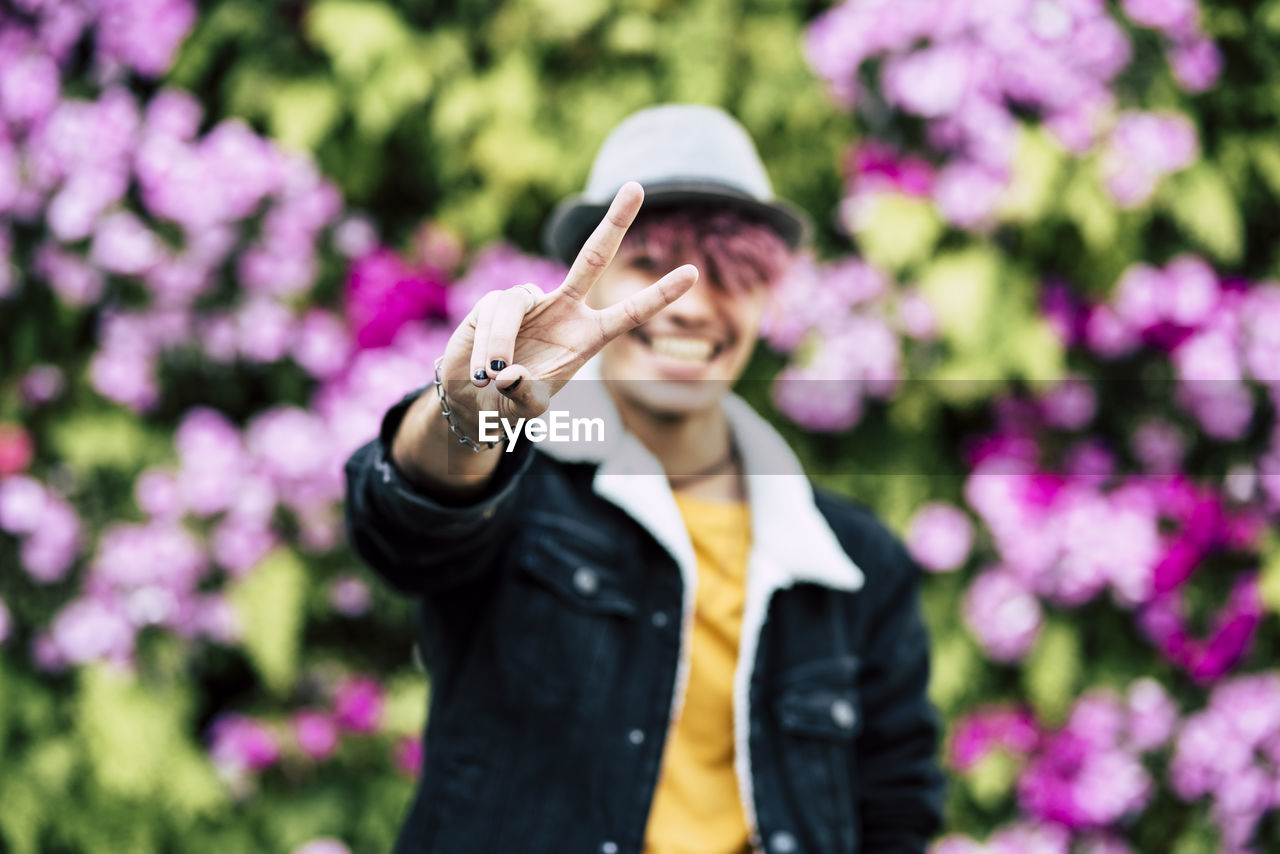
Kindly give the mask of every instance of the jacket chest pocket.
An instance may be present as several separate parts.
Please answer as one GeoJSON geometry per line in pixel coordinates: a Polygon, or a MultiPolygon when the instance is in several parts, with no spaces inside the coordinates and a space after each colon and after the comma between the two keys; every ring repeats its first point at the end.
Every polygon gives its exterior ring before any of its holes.
{"type": "Polygon", "coordinates": [[[857,837],[855,743],[862,726],[862,713],[857,686],[858,660],[852,655],[805,663],[780,677],[772,706],[779,729],[781,768],[784,787],[789,790],[802,834],[811,841],[804,849],[817,852],[856,851],[857,837]]]}
{"type": "Polygon", "coordinates": [[[517,547],[517,559],[503,591],[497,616],[502,640],[500,655],[502,668],[510,690],[519,701],[542,707],[576,706],[586,710],[612,690],[622,653],[624,634],[638,608],[623,584],[622,561],[614,545],[598,532],[573,520],[549,517],[540,521],[517,547]]]}

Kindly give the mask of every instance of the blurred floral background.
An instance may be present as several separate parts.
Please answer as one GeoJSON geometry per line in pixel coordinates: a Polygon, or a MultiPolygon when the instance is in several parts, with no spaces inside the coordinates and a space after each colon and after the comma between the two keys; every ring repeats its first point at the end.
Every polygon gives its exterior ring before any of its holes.
{"type": "Polygon", "coordinates": [[[592,152],[619,118],[657,100],[708,102],[728,107],[756,137],[780,195],[804,205],[819,223],[816,246],[785,284],[747,393],[782,429],[820,480],[877,508],[929,572],[923,596],[936,654],[931,694],[947,720],[948,832],[934,853],[1263,851],[1280,847],[1280,671],[1273,660],[1280,606],[1280,283],[1280,135],[1280,3],[1276,0],[848,0],[838,5],[761,0],[458,0],[207,0],[11,0],[0,13],[0,852],[387,852],[419,769],[427,679],[413,663],[410,605],[374,585],[343,542],[341,464],[403,392],[422,385],[449,332],[483,291],[528,281],[554,288],[563,268],[537,255],[540,224],[554,202],[581,187],[592,152]]]}

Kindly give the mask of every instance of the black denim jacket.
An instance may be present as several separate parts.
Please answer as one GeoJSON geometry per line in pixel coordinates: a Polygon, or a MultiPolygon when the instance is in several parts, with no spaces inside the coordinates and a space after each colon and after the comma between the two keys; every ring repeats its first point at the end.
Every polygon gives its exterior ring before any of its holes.
{"type": "MultiPolygon", "coordinates": [[[[389,462],[388,447],[413,394],[388,412],[380,437],[358,450],[347,463],[347,523],[354,548],[388,584],[418,600],[420,652],[432,681],[422,780],[396,847],[398,854],[486,854],[491,853],[640,854],[669,724],[678,711],[688,661],[682,647],[693,603],[685,580],[691,556],[664,530],[644,493],[666,478],[600,478],[611,463],[557,459],[525,443],[503,456],[489,497],[469,507],[442,506],[417,492],[389,462]]],[[[754,542],[764,533],[763,555],[748,572],[766,575],[780,563],[799,567],[756,594],[759,615],[745,614],[736,704],[737,773],[755,849],[770,852],[920,852],[940,825],[944,782],[936,761],[939,725],[927,698],[928,644],[917,601],[919,571],[899,543],[867,510],[809,487],[802,477],[750,477],[754,542]],[[848,583],[822,583],[824,567],[807,576],[808,557],[825,537],[849,558],[848,583]],[[780,525],[758,515],[766,493],[779,495],[768,508],[790,514],[780,525]],[[771,532],[794,532],[795,542],[767,542],[771,532]]],[[[766,442],[758,416],[738,418],[766,442]]]]}

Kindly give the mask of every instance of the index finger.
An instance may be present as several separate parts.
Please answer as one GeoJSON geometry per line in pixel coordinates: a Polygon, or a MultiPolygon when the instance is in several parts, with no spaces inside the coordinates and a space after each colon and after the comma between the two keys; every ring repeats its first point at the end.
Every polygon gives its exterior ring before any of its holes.
{"type": "Polygon", "coordinates": [[[604,217],[580,250],[560,288],[566,295],[576,300],[582,300],[612,260],[627,230],[634,220],[642,204],[644,195],[641,185],[634,181],[629,181],[620,188],[604,217]]]}
{"type": "Polygon", "coordinates": [[[647,321],[686,292],[698,281],[699,272],[693,264],[685,264],[668,273],[656,282],[631,295],[621,302],[602,310],[600,315],[601,327],[606,342],[647,321]]]}

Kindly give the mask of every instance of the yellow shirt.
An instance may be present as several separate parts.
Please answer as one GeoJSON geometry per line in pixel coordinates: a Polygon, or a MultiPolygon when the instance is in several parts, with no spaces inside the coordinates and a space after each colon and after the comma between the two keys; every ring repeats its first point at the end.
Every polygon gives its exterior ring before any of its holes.
{"type": "Polygon", "coordinates": [[[689,676],[683,706],[666,742],[663,764],[647,826],[645,854],[739,854],[747,849],[748,832],[734,767],[733,685],[746,589],[746,565],[751,542],[749,506],[744,502],[718,502],[675,494],[695,552],[698,574],[689,676]]]}

